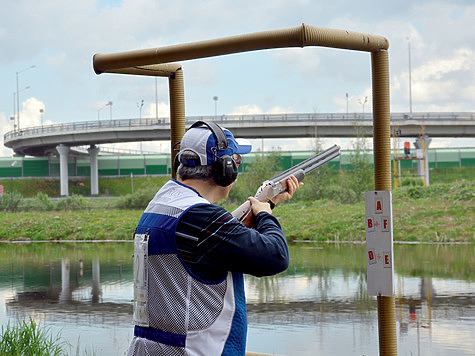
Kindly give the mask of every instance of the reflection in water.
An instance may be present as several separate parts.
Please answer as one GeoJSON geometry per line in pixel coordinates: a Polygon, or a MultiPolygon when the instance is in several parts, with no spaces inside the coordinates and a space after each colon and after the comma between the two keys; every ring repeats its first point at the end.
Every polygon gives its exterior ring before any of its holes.
{"type": "Polygon", "coordinates": [[[98,259],[94,259],[92,262],[92,303],[98,303],[101,295],[100,276],[100,264],[98,259]]]}
{"type": "MultiPolygon", "coordinates": [[[[132,336],[132,318],[133,280],[131,244],[57,245],[0,245],[0,324],[5,325],[8,321],[31,316],[55,330],[60,330],[63,337],[67,339],[75,353],[76,345],[93,349],[95,354],[108,355],[123,355],[132,336]]],[[[363,245],[325,246],[321,249],[310,249],[295,247],[291,249],[291,265],[286,273],[266,278],[246,277],[249,329],[248,350],[286,355],[341,354],[378,354],[377,308],[375,299],[366,294],[366,275],[363,245]]],[[[399,354],[421,354],[470,355],[475,347],[475,293],[472,273],[473,247],[396,246],[395,252],[398,341],[399,354]],[[459,256],[459,263],[450,269],[454,253],[459,256]]]]}

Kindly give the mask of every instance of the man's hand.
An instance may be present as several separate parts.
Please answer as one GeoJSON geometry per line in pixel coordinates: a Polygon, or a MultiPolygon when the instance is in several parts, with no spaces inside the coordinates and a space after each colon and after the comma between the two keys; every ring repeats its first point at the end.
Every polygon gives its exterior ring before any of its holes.
{"type": "Polygon", "coordinates": [[[272,211],[268,202],[261,202],[257,200],[257,199],[253,197],[249,197],[248,200],[249,201],[251,210],[249,212],[244,218],[241,222],[247,227],[250,228],[255,228],[255,216],[259,213],[263,211],[270,213],[272,211]]]}
{"type": "Polygon", "coordinates": [[[286,181],[286,183],[287,187],[285,191],[281,193],[272,199],[272,201],[276,206],[279,202],[291,199],[296,190],[305,184],[302,182],[299,183],[297,179],[294,175],[291,175],[286,181]]]}
{"type": "Polygon", "coordinates": [[[254,216],[257,216],[260,212],[264,211],[271,214],[272,212],[271,208],[268,202],[261,202],[255,198],[253,197],[249,197],[248,200],[250,201],[251,205],[251,209],[254,216]]]}
{"type": "MultiPolygon", "coordinates": [[[[253,197],[249,197],[248,199],[251,205],[251,212],[241,221],[245,226],[249,228],[254,228],[254,219],[260,212],[264,211],[271,214],[272,210],[270,204],[267,202],[261,202],[253,197]]],[[[272,203],[276,204],[282,201],[291,199],[296,190],[303,185],[303,181],[299,183],[297,179],[292,174],[285,183],[286,185],[286,190],[278,195],[272,199],[272,203]]]]}

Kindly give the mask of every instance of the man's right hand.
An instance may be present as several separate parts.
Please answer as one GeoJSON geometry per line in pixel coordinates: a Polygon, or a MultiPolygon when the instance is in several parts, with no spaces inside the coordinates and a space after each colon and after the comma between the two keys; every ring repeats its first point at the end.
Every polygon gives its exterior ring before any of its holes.
{"type": "Polygon", "coordinates": [[[272,213],[271,207],[270,207],[269,203],[265,202],[261,202],[255,198],[253,197],[249,197],[248,200],[250,201],[251,205],[251,209],[254,216],[257,216],[260,212],[264,211],[270,214],[272,213]]]}

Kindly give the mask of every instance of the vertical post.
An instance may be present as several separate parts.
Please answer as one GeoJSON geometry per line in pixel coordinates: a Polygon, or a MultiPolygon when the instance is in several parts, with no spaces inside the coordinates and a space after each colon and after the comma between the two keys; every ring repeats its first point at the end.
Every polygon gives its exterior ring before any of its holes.
{"type": "Polygon", "coordinates": [[[215,113],[214,117],[215,115],[215,121],[217,118],[217,106],[218,96],[213,96],[213,99],[215,103],[215,113]]]}
{"type": "Polygon", "coordinates": [[[417,138],[414,144],[416,148],[422,152],[420,159],[417,164],[418,170],[418,174],[423,181],[423,186],[430,186],[429,177],[429,165],[428,148],[431,142],[431,137],[424,135],[417,138]]]}
{"type": "Polygon", "coordinates": [[[13,191],[13,167],[17,165],[17,161],[16,160],[12,162],[10,166],[11,175],[10,184],[10,204],[12,204],[13,199],[12,195],[13,191]]]}
{"type": "Polygon", "coordinates": [[[402,177],[401,166],[401,162],[399,159],[398,164],[398,181],[395,182],[399,182],[397,183],[402,184],[402,177]]]}
{"type": "Polygon", "coordinates": [[[157,81],[158,79],[157,77],[153,78],[155,79],[155,104],[156,118],[158,121],[158,85],[157,81]]]}
{"type": "Polygon", "coordinates": [[[92,293],[91,299],[92,303],[96,303],[99,302],[101,294],[102,294],[101,288],[100,277],[100,263],[98,259],[94,259],[92,262],[92,288],[91,295],[92,293]]]}
{"type": "MultiPolygon", "coordinates": [[[[389,74],[389,59],[387,50],[381,50],[371,53],[372,65],[373,110],[373,128],[374,172],[374,186],[375,190],[391,191],[391,168],[390,145],[390,97],[389,74]]],[[[393,293],[393,297],[377,296],[378,312],[378,320],[379,342],[380,355],[397,355],[397,340],[395,310],[395,298],[393,293]]]]}
{"type": "Polygon", "coordinates": [[[20,128],[20,117],[19,100],[19,79],[18,81],[19,72],[16,72],[16,97],[17,115],[17,122],[16,127],[18,128],[18,132],[20,128]]]}
{"type": "Polygon", "coordinates": [[[185,132],[185,111],[184,90],[183,71],[179,68],[174,74],[169,77],[170,97],[170,125],[171,147],[172,177],[175,178],[176,176],[175,168],[173,164],[177,151],[174,149],[178,149],[178,144],[181,140],[185,132]]]}
{"type": "Polygon", "coordinates": [[[57,146],[56,147],[56,151],[57,150],[60,156],[60,193],[62,197],[68,196],[68,157],[69,147],[62,144],[61,144],[57,146]]]}
{"type": "Polygon", "coordinates": [[[59,301],[62,302],[66,302],[70,300],[71,300],[71,291],[72,293],[70,286],[70,262],[69,258],[63,258],[61,261],[61,291],[59,297],[59,301]]]}
{"type": "Polygon", "coordinates": [[[408,45],[408,57],[409,75],[409,99],[410,115],[411,119],[413,115],[412,110],[412,79],[411,70],[412,72],[411,65],[411,45],[409,40],[408,45]]]}
{"type": "Polygon", "coordinates": [[[134,188],[133,177],[133,172],[130,173],[131,185],[131,193],[133,196],[134,192],[134,188]]]}
{"type": "MultiPolygon", "coordinates": [[[[349,101],[348,97],[348,93],[346,93],[346,115],[348,115],[348,99],[349,101]]],[[[346,117],[345,118],[346,120],[346,117]]]]}
{"type": "Polygon", "coordinates": [[[13,123],[13,130],[15,133],[16,129],[16,92],[13,92],[13,117],[12,115],[11,119],[13,123]]]}
{"type": "Polygon", "coordinates": [[[97,157],[100,150],[100,148],[94,145],[91,145],[88,149],[88,150],[90,157],[90,169],[91,191],[91,195],[98,195],[99,191],[98,186],[99,186],[98,179],[98,161],[97,157]]]}
{"type": "Polygon", "coordinates": [[[425,139],[423,138],[422,142],[422,146],[423,156],[424,157],[423,162],[423,178],[424,186],[428,186],[429,185],[427,177],[428,168],[427,170],[428,164],[428,159],[426,143],[425,139]]]}

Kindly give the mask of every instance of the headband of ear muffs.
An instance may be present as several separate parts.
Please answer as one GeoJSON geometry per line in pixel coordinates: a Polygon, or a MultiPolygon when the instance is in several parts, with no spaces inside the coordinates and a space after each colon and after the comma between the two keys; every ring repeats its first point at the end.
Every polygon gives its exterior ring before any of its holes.
{"type": "MultiPolygon", "coordinates": [[[[226,154],[224,155],[218,156],[218,151],[225,151],[228,147],[228,143],[226,135],[223,129],[218,125],[212,122],[197,121],[190,128],[205,126],[210,129],[216,140],[216,147],[212,147],[211,149],[213,153],[212,172],[212,176],[217,185],[225,187],[228,186],[236,180],[238,173],[237,165],[232,156],[226,154]]],[[[183,162],[181,158],[177,159],[184,165],[194,166],[201,163],[195,161],[191,162],[183,162]]],[[[178,168],[178,164],[174,167],[178,168]]]]}

